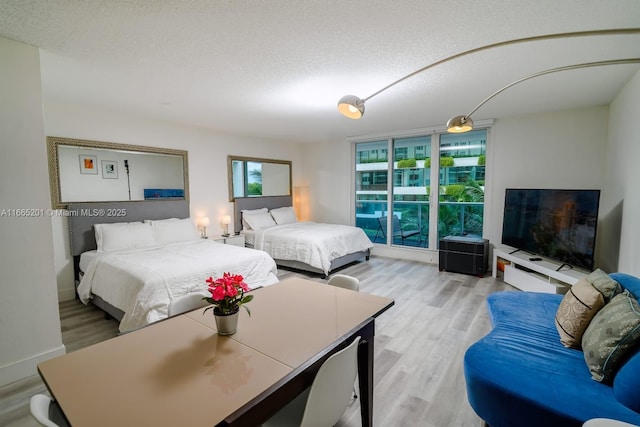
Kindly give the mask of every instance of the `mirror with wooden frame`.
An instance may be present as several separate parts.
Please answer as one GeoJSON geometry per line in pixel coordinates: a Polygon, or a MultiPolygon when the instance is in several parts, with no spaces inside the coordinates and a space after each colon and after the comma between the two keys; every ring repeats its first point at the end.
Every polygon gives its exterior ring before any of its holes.
{"type": "Polygon", "coordinates": [[[54,209],[64,209],[69,202],[93,202],[151,200],[165,200],[188,199],[189,194],[188,177],[188,151],[142,146],[55,137],[47,137],[47,144],[52,205],[54,209]]]}
{"type": "Polygon", "coordinates": [[[292,161],[235,156],[228,156],[228,172],[229,200],[234,201],[236,197],[256,197],[290,195],[292,194],[292,179],[291,177],[292,161]]]}

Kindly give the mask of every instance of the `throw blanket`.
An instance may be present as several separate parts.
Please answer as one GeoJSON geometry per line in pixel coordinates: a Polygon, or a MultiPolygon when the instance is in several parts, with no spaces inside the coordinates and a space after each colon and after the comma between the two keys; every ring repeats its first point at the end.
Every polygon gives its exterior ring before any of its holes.
{"type": "Polygon", "coordinates": [[[252,288],[269,285],[277,282],[277,268],[273,259],[261,251],[205,240],[198,240],[189,242],[172,244],[160,247],[135,250],[101,253],[88,268],[78,288],[79,297],[86,305],[93,294],[98,295],[107,302],[126,312],[118,328],[122,331],[132,330],[167,317],[167,307],[170,300],[191,292],[199,291],[206,295],[207,291],[206,279],[210,277],[221,277],[225,271],[242,275],[248,285],[252,288]]]}
{"type": "Polygon", "coordinates": [[[365,251],[372,248],[373,244],[362,229],[350,226],[310,222],[298,222],[287,224],[256,231],[254,247],[265,251],[275,259],[297,261],[301,262],[322,270],[325,274],[329,274],[331,261],[345,255],[361,251],[365,251]]]}

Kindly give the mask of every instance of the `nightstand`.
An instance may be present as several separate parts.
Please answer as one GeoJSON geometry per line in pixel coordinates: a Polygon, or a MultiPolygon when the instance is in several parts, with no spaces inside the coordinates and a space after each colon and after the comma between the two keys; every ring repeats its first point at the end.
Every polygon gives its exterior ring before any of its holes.
{"type": "Polygon", "coordinates": [[[244,247],[245,245],[245,239],[243,235],[237,235],[223,236],[220,235],[216,236],[212,236],[211,239],[212,240],[225,244],[239,246],[244,247]]]}

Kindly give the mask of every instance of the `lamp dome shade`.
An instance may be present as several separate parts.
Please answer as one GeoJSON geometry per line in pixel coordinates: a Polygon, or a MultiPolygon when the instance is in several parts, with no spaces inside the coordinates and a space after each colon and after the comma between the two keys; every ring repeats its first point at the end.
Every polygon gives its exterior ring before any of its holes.
{"type": "Polygon", "coordinates": [[[447,131],[451,133],[463,133],[471,131],[473,128],[473,121],[469,117],[462,115],[458,115],[448,120],[447,125],[447,131]]]}
{"type": "Polygon", "coordinates": [[[362,117],[364,113],[364,100],[356,96],[352,95],[346,95],[341,98],[338,103],[338,109],[340,113],[349,118],[354,119],[358,119],[362,117]]]}

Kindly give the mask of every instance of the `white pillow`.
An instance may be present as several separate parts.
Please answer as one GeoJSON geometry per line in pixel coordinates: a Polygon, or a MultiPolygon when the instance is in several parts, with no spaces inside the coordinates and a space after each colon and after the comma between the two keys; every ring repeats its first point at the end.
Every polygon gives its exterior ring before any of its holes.
{"type": "Polygon", "coordinates": [[[154,238],[151,225],[140,222],[131,222],[127,223],[95,224],[94,227],[97,246],[97,250],[100,252],[135,249],[149,247],[154,245],[154,238]]]}
{"type": "Polygon", "coordinates": [[[294,209],[291,207],[283,207],[281,208],[273,209],[269,212],[273,218],[278,225],[288,224],[297,222],[297,218],[294,209]]]}
{"type": "Polygon", "coordinates": [[[256,214],[261,213],[268,212],[268,209],[266,208],[260,208],[258,209],[249,210],[245,209],[241,210],[241,213],[246,214],[256,214]]]}
{"type": "Polygon", "coordinates": [[[257,213],[255,214],[243,215],[243,222],[246,222],[249,230],[260,230],[278,225],[274,221],[271,215],[267,212],[257,213]]]}
{"type": "Polygon", "coordinates": [[[147,223],[149,223],[150,224],[154,222],[172,221],[176,221],[180,219],[178,218],[167,218],[169,219],[155,220],[150,220],[146,219],[142,222],[147,223]]]}
{"type": "Polygon", "coordinates": [[[268,212],[268,208],[261,208],[259,209],[249,210],[245,209],[241,210],[242,224],[242,228],[245,229],[250,230],[251,226],[245,221],[244,216],[247,215],[258,214],[268,212]]]}
{"type": "Polygon", "coordinates": [[[151,225],[156,243],[163,244],[191,241],[200,239],[200,235],[196,227],[190,218],[178,219],[156,220],[149,221],[151,225]]]}

